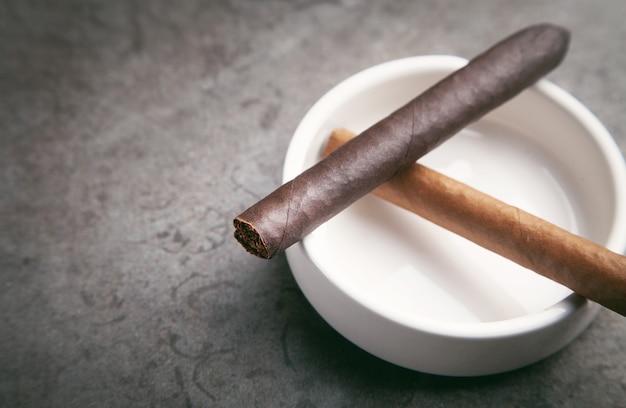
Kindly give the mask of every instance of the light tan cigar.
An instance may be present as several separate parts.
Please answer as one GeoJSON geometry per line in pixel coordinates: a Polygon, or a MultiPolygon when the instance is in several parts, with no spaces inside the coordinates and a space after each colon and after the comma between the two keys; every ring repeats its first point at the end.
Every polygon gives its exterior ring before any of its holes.
{"type": "MultiPolygon", "coordinates": [[[[373,191],[375,195],[418,215],[520,265],[566,286],[576,292],[626,317],[626,257],[611,251],[602,246],[567,231],[542,219],[494,198],[422,165],[416,163],[396,175],[373,191]]],[[[349,130],[338,129],[332,133],[324,152],[325,156],[356,135],[349,130]]]]}

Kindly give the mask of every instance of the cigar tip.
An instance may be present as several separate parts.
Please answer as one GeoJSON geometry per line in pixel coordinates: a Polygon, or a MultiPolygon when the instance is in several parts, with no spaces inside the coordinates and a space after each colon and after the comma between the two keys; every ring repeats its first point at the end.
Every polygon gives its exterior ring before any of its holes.
{"type": "Polygon", "coordinates": [[[272,258],[261,236],[252,224],[238,217],[232,221],[235,228],[234,236],[237,241],[250,253],[261,258],[267,259],[272,258]]]}
{"type": "Polygon", "coordinates": [[[562,59],[568,48],[571,38],[571,33],[567,28],[551,23],[546,22],[544,23],[540,23],[530,26],[527,31],[532,32],[533,38],[534,36],[533,44],[540,46],[544,46],[552,52],[559,60],[562,59]]]}

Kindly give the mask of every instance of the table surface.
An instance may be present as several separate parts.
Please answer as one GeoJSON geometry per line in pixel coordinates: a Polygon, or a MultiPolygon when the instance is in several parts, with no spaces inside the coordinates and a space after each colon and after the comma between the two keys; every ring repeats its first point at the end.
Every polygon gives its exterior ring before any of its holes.
{"type": "Polygon", "coordinates": [[[372,65],[398,58],[423,54],[448,54],[470,57],[519,28],[544,20],[560,24],[572,30],[572,45],[564,63],[548,77],[587,105],[608,128],[624,154],[626,150],[626,24],[626,1],[545,1],[295,1],[54,1],[0,1],[0,394],[0,407],[168,406],[377,407],[421,406],[619,406],[626,392],[626,318],[603,309],[591,327],[569,346],[539,363],[505,374],[474,378],[448,378],[410,371],[388,364],[358,349],[327,325],[301,295],[283,255],[266,262],[246,254],[232,238],[231,218],[280,184],[282,162],[291,136],[301,117],[322,94],[345,77],[372,65]]]}

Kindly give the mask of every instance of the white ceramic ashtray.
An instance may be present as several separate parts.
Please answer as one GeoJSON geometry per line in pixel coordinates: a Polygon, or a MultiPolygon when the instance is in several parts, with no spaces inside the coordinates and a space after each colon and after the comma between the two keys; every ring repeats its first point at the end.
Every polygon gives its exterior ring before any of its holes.
{"type": "MultiPolygon", "coordinates": [[[[395,364],[427,373],[457,376],[485,375],[516,369],[549,356],[576,338],[594,319],[600,306],[545,278],[376,197],[366,196],[287,250],[287,258],[294,275],[305,296],[325,320],[349,340],[370,353],[395,364]]],[[[419,161],[426,165],[493,196],[622,254],[626,247],[626,167],[620,151],[601,123],[580,102],[553,84],[545,79],[457,134],[419,161]]],[[[323,147],[333,129],[343,127],[358,133],[396,109],[451,72],[463,66],[467,60],[449,56],[421,56],[384,63],[351,76],[324,95],[305,116],[293,136],[285,161],[284,181],[290,180],[319,160],[323,147]]]]}

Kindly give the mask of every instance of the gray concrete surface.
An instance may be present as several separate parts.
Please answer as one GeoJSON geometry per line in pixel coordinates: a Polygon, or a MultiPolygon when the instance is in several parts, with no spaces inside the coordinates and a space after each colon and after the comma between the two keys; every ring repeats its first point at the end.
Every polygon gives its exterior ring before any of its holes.
{"type": "Polygon", "coordinates": [[[623,407],[626,390],[626,319],[604,309],[588,331],[565,349],[540,363],[503,375],[466,379],[437,377],[395,367],[364,353],[337,334],[313,311],[298,289],[283,256],[264,262],[246,254],[231,238],[231,218],[279,184],[283,157],[293,130],[312,103],[338,81],[368,66],[399,57],[438,53],[471,57],[496,40],[530,23],[553,21],[572,29],[573,43],[565,62],[548,77],[584,102],[602,120],[626,153],[626,23],[626,3],[620,0],[498,1],[277,1],[139,1],[68,1],[2,0],[0,12],[0,407],[248,407],[501,407],[623,407]]]}

